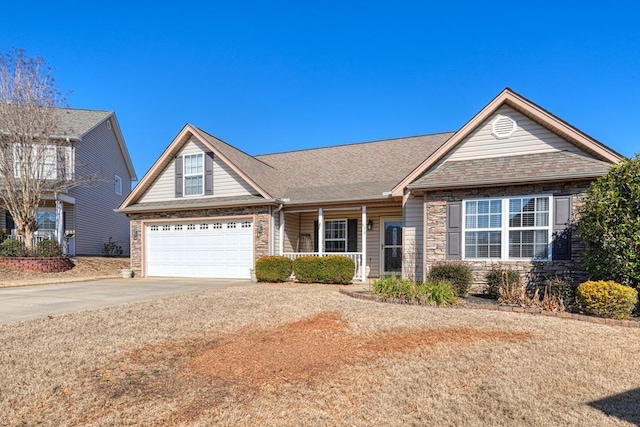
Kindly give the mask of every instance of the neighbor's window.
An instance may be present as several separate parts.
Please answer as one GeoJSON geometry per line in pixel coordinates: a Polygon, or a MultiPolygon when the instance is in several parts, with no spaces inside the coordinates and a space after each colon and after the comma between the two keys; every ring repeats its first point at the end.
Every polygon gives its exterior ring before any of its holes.
{"type": "Polygon", "coordinates": [[[201,195],[204,193],[203,188],[204,175],[203,160],[203,153],[184,155],[184,195],[201,195]]]}
{"type": "Polygon", "coordinates": [[[325,252],[346,252],[347,244],[346,246],[347,238],[347,220],[330,220],[325,222],[324,238],[325,246],[325,252]]]}
{"type": "Polygon", "coordinates": [[[468,200],[464,201],[464,258],[497,259],[550,259],[550,238],[551,234],[550,219],[550,196],[533,196],[494,199],[468,200]]]}
{"type": "Polygon", "coordinates": [[[16,177],[24,176],[32,178],[57,179],[57,165],[56,146],[44,145],[29,145],[15,144],[13,148],[14,172],[16,177]]]}
{"type": "Polygon", "coordinates": [[[37,213],[37,222],[39,231],[56,231],[56,215],[54,209],[39,209],[37,213]]]}
{"type": "Polygon", "coordinates": [[[116,175],[115,176],[115,193],[118,195],[122,195],[122,179],[120,176],[116,175]]]}

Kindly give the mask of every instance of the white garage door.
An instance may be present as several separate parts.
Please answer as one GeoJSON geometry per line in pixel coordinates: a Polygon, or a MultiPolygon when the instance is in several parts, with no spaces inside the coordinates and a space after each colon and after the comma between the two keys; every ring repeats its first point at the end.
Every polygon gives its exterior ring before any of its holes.
{"type": "Polygon", "coordinates": [[[233,221],[187,222],[147,225],[145,230],[146,238],[146,276],[221,278],[250,278],[250,269],[253,265],[253,223],[248,220],[233,221]]]}

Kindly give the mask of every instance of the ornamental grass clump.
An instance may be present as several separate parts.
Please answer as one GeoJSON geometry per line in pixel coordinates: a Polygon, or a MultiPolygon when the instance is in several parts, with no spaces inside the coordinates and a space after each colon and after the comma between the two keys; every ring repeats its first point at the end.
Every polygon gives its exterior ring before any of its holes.
{"type": "Polygon", "coordinates": [[[456,293],[451,282],[444,280],[431,280],[424,283],[416,283],[409,280],[393,277],[386,277],[375,280],[372,287],[373,293],[386,299],[392,299],[410,303],[433,305],[454,305],[457,301],[456,293]]]}
{"type": "Polygon", "coordinates": [[[520,274],[518,271],[507,269],[494,268],[486,274],[487,285],[483,292],[490,297],[498,300],[502,294],[510,294],[514,292],[514,287],[519,287],[521,280],[520,274]]]}
{"type": "Polygon", "coordinates": [[[614,281],[588,281],[579,285],[576,292],[579,303],[586,313],[600,317],[623,319],[629,318],[638,302],[638,291],[628,286],[620,284],[614,281]]]}
{"type": "Polygon", "coordinates": [[[472,271],[469,265],[461,262],[443,262],[432,266],[429,273],[429,279],[434,281],[447,280],[452,284],[457,296],[460,297],[464,297],[468,295],[473,281],[472,271]]]}
{"type": "Polygon", "coordinates": [[[292,261],[288,258],[281,256],[261,256],[256,262],[255,270],[256,278],[259,282],[285,282],[291,275],[293,270],[292,261]]]}

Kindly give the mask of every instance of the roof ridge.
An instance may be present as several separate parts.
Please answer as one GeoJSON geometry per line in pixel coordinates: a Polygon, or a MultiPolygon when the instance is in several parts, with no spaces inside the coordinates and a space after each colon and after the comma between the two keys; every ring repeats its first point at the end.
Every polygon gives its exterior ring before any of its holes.
{"type": "Polygon", "coordinates": [[[233,145],[228,143],[220,138],[193,124],[192,126],[205,134],[210,137],[214,138],[229,147],[265,165],[274,170],[277,170],[273,166],[261,160],[239,148],[233,145]]]}
{"type": "Polygon", "coordinates": [[[259,157],[263,157],[273,155],[287,154],[292,153],[308,151],[316,151],[320,150],[358,145],[371,144],[391,141],[400,140],[423,137],[434,136],[448,134],[455,134],[457,131],[446,131],[444,132],[439,132],[427,134],[414,135],[401,137],[390,138],[368,141],[346,143],[344,144],[336,144],[322,147],[310,148],[305,148],[301,149],[284,151],[260,154],[253,156],[254,158],[259,157]]]}

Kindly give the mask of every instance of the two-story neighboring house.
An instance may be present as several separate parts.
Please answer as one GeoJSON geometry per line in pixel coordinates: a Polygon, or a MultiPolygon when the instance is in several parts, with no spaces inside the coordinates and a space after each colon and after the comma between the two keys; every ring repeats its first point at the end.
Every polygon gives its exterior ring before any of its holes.
{"type": "MultiPolygon", "coordinates": [[[[105,243],[110,240],[117,242],[125,255],[129,253],[129,219],[114,211],[127,197],[131,190],[131,183],[137,179],[124,139],[114,112],[107,111],[60,108],[56,110],[59,115],[60,143],[50,150],[50,161],[44,160],[52,165],[50,173],[59,179],[77,179],[79,184],[63,192],[42,195],[43,202],[37,213],[38,229],[35,239],[51,238],[58,241],[72,255],[102,255],[105,243]]],[[[16,225],[8,211],[0,214],[0,227],[6,235],[16,235],[16,225]]]]}

